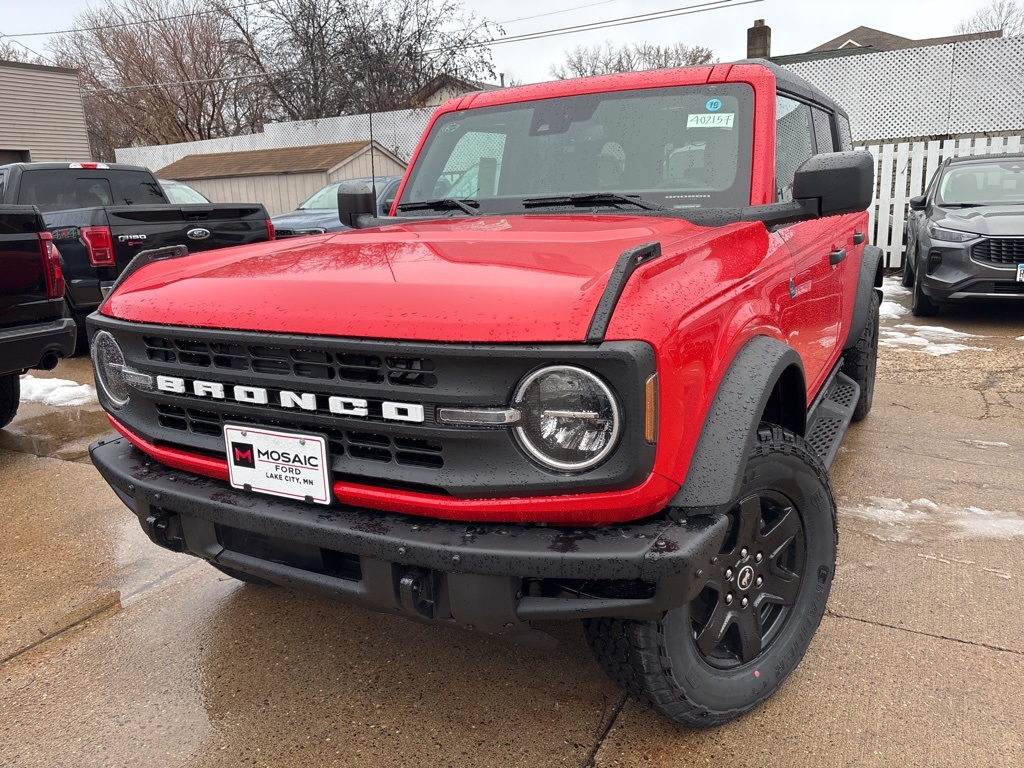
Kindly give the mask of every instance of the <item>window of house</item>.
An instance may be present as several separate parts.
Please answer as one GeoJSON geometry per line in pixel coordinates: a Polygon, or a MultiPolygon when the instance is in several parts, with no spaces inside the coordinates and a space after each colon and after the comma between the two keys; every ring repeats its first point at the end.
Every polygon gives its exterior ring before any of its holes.
{"type": "Polygon", "coordinates": [[[813,155],[812,145],[811,110],[809,106],[778,94],[776,103],[776,202],[785,202],[793,200],[793,183],[796,169],[813,155]]]}

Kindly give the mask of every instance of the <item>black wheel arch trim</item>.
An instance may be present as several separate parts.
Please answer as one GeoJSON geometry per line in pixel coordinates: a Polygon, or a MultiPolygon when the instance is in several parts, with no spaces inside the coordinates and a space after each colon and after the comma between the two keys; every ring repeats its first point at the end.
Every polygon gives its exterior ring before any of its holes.
{"type": "Polygon", "coordinates": [[[844,346],[844,351],[853,348],[858,341],[865,326],[870,320],[871,294],[873,290],[880,289],[882,285],[883,252],[878,246],[868,245],[864,247],[858,278],[856,298],[851,320],[844,346]]]}
{"type": "MultiPolygon", "coordinates": [[[[753,447],[762,415],[777,385],[789,369],[794,368],[799,371],[801,383],[805,381],[802,361],[795,350],[781,342],[766,336],[756,336],[745,343],[733,360],[719,386],[705,421],[682,487],[668,505],[674,507],[682,507],[694,512],[722,508],[732,503],[740,489],[747,461],[753,447]]],[[[806,416],[806,396],[802,415],[806,416]]]]}

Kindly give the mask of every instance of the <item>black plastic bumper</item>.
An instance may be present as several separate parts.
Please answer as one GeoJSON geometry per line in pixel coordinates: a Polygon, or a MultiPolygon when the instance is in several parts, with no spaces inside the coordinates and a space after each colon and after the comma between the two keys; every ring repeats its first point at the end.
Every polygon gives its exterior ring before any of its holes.
{"type": "Polygon", "coordinates": [[[235,490],[227,483],[176,470],[157,463],[122,438],[110,437],[90,445],[91,460],[119,497],[136,515],[153,542],[284,585],[320,592],[365,607],[417,619],[504,634],[526,633],[532,620],[605,616],[651,619],[694,598],[703,584],[696,571],[707,568],[719,552],[728,527],[726,517],[695,517],[680,521],[662,518],[615,526],[575,529],[503,524],[470,524],[407,516],[341,505],[322,507],[235,490]]]}
{"type": "Polygon", "coordinates": [[[74,320],[70,318],[60,318],[51,322],[37,323],[0,330],[0,375],[38,367],[45,356],[52,353],[64,358],[74,352],[76,340],[76,330],[74,320]]]}

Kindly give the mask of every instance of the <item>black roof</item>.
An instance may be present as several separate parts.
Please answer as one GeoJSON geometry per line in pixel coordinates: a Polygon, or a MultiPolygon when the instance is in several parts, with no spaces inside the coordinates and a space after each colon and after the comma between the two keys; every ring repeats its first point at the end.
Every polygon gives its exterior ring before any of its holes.
{"type": "Polygon", "coordinates": [[[848,117],[847,113],[839,104],[817,87],[790,71],[766,59],[756,58],[732,62],[736,64],[751,64],[763,66],[771,71],[775,76],[779,90],[786,92],[804,100],[816,103],[830,110],[848,117]]]}
{"type": "Polygon", "coordinates": [[[986,162],[1012,160],[1024,160],[1024,153],[1001,153],[997,154],[976,155],[947,158],[946,164],[965,164],[975,162],[986,162]]]}

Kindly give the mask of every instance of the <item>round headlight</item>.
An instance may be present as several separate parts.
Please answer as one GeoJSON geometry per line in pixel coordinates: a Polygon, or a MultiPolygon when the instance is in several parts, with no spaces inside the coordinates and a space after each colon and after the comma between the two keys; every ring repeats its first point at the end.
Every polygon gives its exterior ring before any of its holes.
{"type": "Polygon", "coordinates": [[[592,467],[604,460],[616,446],[621,428],[620,408],[610,388],[595,374],[575,366],[551,366],[532,372],[521,382],[515,394],[514,405],[522,415],[515,428],[515,433],[522,447],[535,461],[548,468],[564,471],[581,471],[592,467]]]}
{"type": "Polygon", "coordinates": [[[117,407],[122,407],[128,403],[130,392],[129,386],[124,376],[125,360],[123,353],[113,336],[105,331],[99,331],[92,339],[92,358],[96,379],[98,384],[110,402],[117,407]]]}

